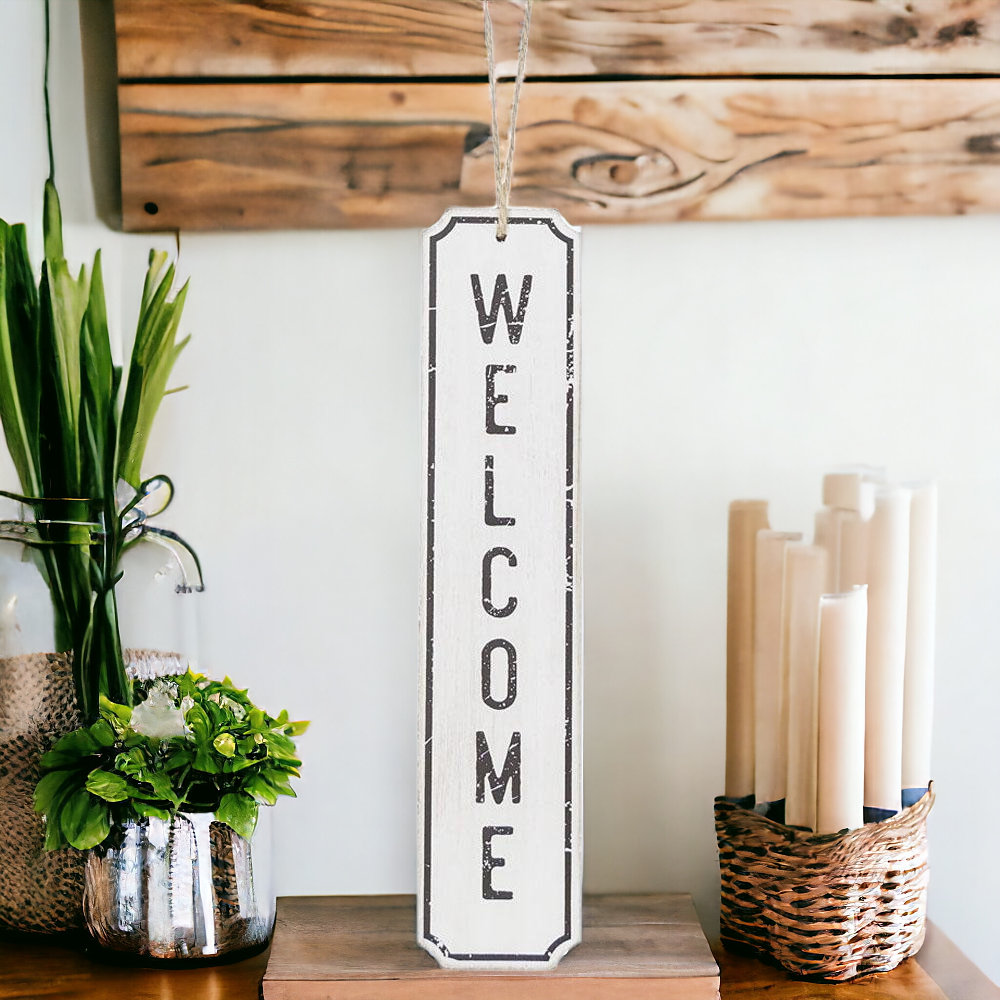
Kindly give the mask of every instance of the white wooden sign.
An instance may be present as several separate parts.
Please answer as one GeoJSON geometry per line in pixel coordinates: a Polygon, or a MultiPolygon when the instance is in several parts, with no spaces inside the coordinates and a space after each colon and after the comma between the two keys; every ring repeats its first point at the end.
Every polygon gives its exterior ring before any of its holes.
{"type": "Polygon", "coordinates": [[[554,966],[580,939],[582,854],[580,550],[578,528],[578,231],[552,209],[511,209],[508,238],[496,240],[496,210],[451,209],[425,235],[425,314],[426,514],[419,820],[418,941],[445,967],[536,969],[554,966]]]}

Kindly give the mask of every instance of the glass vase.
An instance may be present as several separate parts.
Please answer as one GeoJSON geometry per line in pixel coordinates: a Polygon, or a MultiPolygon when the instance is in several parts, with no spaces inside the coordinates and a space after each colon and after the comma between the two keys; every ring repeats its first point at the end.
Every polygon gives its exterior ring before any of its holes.
{"type": "Polygon", "coordinates": [[[168,820],[149,818],[113,829],[109,842],[87,853],[84,916],[89,933],[101,948],[122,957],[157,964],[157,960],[207,962],[251,954],[266,947],[273,926],[275,906],[271,872],[271,838],[270,809],[261,808],[254,836],[248,841],[207,813],[181,813],[168,820]]]}
{"type": "MultiPolygon", "coordinates": [[[[55,500],[16,501],[13,497],[0,496],[0,930],[48,934],[77,931],[83,927],[84,854],[71,848],[48,852],[44,850],[45,822],[34,812],[34,789],[40,776],[39,760],[56,739],[81,725],[71,651],[57,652],[59,626],[46,576],[52,577],[51,565],[63,571],[76,569],[75,560],[86,562],[97,524],[67,519],[80,516],[78,501],[55,500]]],[[[149,681],[197,668],[197,597],[203,589],[197,561],[185,543],[170,531],[151,527],[147,522],[168,504],[173,487],[150,491],[133,513],[129,538],[118,568],[124,573],[113,598],[118,603],[125,671],[129,680],[149,681]]]]}
{"type": "Polygon", "coordinates": [[[146,535],[131,543],[123,553],[118,567],[123,576],[116,588],[117,613],[126,671],[132,680],[145,681],[182,674],[189,670],[199,673],[198,636],[203,587],[199,570],[185,547],[161,536],[146,535]]]}

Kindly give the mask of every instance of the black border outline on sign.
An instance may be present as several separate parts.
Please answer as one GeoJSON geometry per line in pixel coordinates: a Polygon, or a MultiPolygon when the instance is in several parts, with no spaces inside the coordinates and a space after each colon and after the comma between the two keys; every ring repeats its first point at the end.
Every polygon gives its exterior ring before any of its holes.
{"type": "Polygon", "coordinates": [[[422,936],[446,957],[458,961],[479,962],[490,961],[547,962],[557,948],[572,936],[573,756],[573,707],[574,695],[573,672],[575,458],[574,449],[575,408],[575,249],[573,239],[560,231],[550,216],[509,217],[509,225],[546,225],[566,246],[567,256],[566,287],[567,310],[566,345],[566,580],[565,682],[564,895],[564,932],[541,954],[490,954],[452,953],[431,931],[432,718],[433,714],[434,548],[436,369],[437,244],[459,224],[497,224],[497,216],[453,216],[442,230],[429,237],[429,264],[427,390],[428,419],[427,434],[427,508],[426,575],[424,776],[422,936]]]}

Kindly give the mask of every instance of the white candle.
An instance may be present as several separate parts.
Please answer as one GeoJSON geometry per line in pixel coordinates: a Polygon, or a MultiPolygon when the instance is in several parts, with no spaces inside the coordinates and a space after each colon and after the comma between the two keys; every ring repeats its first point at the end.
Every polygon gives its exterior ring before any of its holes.
{"type": "Polygon", "coordinates": [[[823,592],[834,593],[839,591],[840,552],[841,546],[841,523],[844,512],[833,508],[824,507],[815,514],[814,545],[821,547],[826,551],[827,581],[823,592]]]}
{"type": "Polygon", "coordinates": [[[878,484],[884,477],[884,470],[876,467],[856,466],[846,470],[827,474],[823,481],[823,502],[831,510],[818,516],[817,529],[823,541],[816,540],[831,552],[831,560],[837,564],[829,568],[831,591],[845,593],[868,582],[868,524],[875,510],[875,496],[878,484]],[[832,555],[836,546],[836,556],[832,555]]]}
{"type": "Polygon", "coordinates": [[[882,490],[877,496],[875,512],[870,523],[868,569],[868,631],[867,642],[865,754],[865,807],[897,812],[901,807],[903,716],[910,536],[910,491],[902,488],[882,490]]]}
{"type": "Polygon", "coordinates": [[[785,797],[787,773],[787,682],[783,668],[783,598],[785,551],[788,543],[801,540],[801,534],[762,530],[757,534],[754,621],[755,758],[755,794],[757,803],[777,801],[785,797]]]}
{"type": "Polygon", "coordinates": [[[820,599],[827,587],[827,553],[822,547],[790,545],[786,551],[785,577],[786,667],[788,678],[788,752],[785,820],[787,824],[815,830],[817,799],[817,733],[819,630],[820,599]]]}
{"type": "Polygon", "coordinates": [[[767,502],[760,500],[738,500],[731,503],[729,509],[728,591],[727,620],[727,711],[725,795],[730,798],[744,798],[754,792],[754,696],[753,673],[754,586],[757,536],[760,530],[768,528],[767,502]]]}
{"type": "Polygon", "coordinates": [[[874,501],[877,484],[884,479],[884,470],[875,467],[859,466],[846,471],[830,473],[824,476],[823,485],[823,504],[830,508],[856,511],[861,514],[863,520],[869,520],[874,512],[874,501]]]}
{"type": "Polygon", "coordinates": [[[931,777],[931,739],[933,706],[937,549],[937,487],[934,482],[913,486],[910,517],[909,578],[907,610],[903,729],[902,788],[920,790],[928,787],[931,777]]]}
{"type": "Polygon", "coordinates": [[[867,605],[866,588],[860,587],[849,593],[822,596],[820,604],[820,632],[818,722],[817,832],[821,834],[856,828],[863,824],[865,764],[865,676],[867,605]]]}
{"type": "Polygon", "coordinates": [[[869,577],[869,531],[870,521],[866,520],[859,511],[839,511],[840,533],[840,548],[837,592],[846,593],[855,587],[867,584],[869,577]]]}

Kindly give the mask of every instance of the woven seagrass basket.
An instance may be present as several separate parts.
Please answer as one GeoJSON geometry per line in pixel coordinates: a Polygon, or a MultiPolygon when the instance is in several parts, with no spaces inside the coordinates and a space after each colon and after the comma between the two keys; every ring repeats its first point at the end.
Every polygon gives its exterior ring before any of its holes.
{"type": "Polygon", "coordinates": [[[917,803],[885,821],[838,834],[819,835],[780,824],[719,797],[714,802],[722,881],[721,900],[721,936],[724,945],[772,959],[791,973],[838,982],[891,969],[920,949],[924,937],[928,875],[926,821],[935,797],[931,788],[917,803]]]}
{"type": "MultiPolygon", "coordinates": [[[[83,927],[84,854],[71,848],[48,852],[44,850],[45,823],[34,811],[34,790],[40,776],[40,759],[56,739],[80,725],[72,671],[72,656],[68,653],[36,653],[0,658],[0,930],[48,934],[71,932],[83,927]]],[[[176,653],[125,649],[126,669],[130,678],[147,680],[182,672],[182,658],[176,653]]]]}

